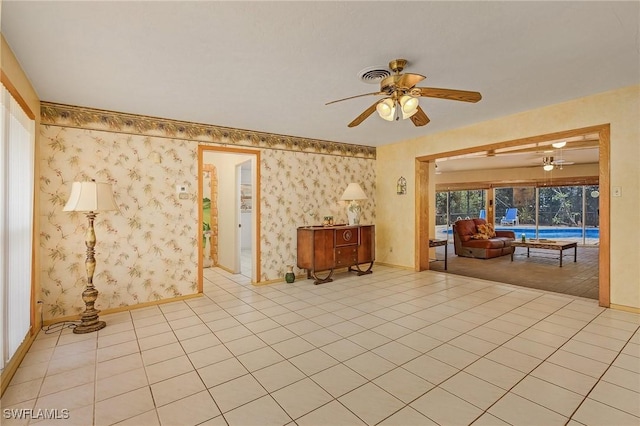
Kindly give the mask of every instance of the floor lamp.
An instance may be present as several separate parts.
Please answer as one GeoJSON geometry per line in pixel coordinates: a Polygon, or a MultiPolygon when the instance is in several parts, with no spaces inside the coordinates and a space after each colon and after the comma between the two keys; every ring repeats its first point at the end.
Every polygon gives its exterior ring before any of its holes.
{"type": "Polygon", "coordinates": [[[88,220],[88,225],[85,236],[85,243],[87,248],[85,264],[87,276],[87,285],[82,294],[82,298],[85,303],[85,310],[81,315],[81,324],[72,329],[74,333],[79,334],[90,333],[102,329],[107,325],[104,321],[99,321],[99,311],[94,307],[99,291],[93,286],[93,278],[96,262],[94,255],[95,251],[96,239],[94,228],[94,221],[98,212],[114,210],[118,210],[113,195],[111,184],[107,183],[98,183],[93,180],[84,182],[73,182],[71,193],[63,211],[73,211],[84,212],[88,220]]]}

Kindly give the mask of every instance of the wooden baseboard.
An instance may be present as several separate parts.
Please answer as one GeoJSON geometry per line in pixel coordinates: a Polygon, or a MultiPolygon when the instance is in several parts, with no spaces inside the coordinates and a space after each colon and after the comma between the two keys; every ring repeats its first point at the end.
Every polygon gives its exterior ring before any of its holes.
{"type": "Polygon", "coordinates": [[[38,333],[29,329],[28,335],[4,368],[0,378],[0,397],[2,397],[9,384],[34,341],[38,333]]]}
{"type": "Polygon", "coordinates": [[[389,267],[406,270],[415,271],[415,268],[412,266],[403,266],[384,262],[380,262],[376,261],[374,265],[374,268],[376,265],[389,267]]]}
{"type": "Polygon", "coordinates": [[[611,304],[610,303],[610,308],[616,310],[618,310],[633,313],[640,314],[640,308],[637,308],[623,305],[611,304]]]}
{"type": "MultiPolygon", "coordinates": [[[[203,293],[193,293],[195,294],[181,296],[154,301],[141,303],[133,305],[129,305],[120,307],[101,310],[99,315],[106,315],[144,308],[184,300],[200,297],[203,297],[203,293]]],[[[81,318],[79,314],[78,315],[59,317],[43,321],[43,326],[49,325],[60,322],[69,321],[77,321],[81,318]]]]}

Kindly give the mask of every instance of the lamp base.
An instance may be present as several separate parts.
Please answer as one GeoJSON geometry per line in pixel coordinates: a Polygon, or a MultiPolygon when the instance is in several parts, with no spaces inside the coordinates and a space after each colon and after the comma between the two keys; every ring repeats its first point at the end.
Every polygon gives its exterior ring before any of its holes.
{"type": "Polygon", "coordinates": [[[355,225],[359,225],[360,222],[361,208],[357,201],[354,200],[349,204],[347,210],[348,224],[351,226],[355,225]]]}
{"type": "Polygon", "coordinates": [[[98,290],[91,284],[82,292],[82,298],[85,303],[85,311],[81,313],[81,319],[80,317],[81,324],[75,327],[72,331],[76,334],[82,334],[94,332],[106,327],[106,322],[102,321],[99,321],[99,310],[95,309],[94,305],[98,295],[98,290]]]}
{"type": "Polygon", "coordinates": [[[73,329],[73,333],[78,334],[84,334],[94,332],[106,327],[106,322],[104,321],[96,321],[95,323],[91,324],[85,324],[83,323],[79,325],[73,329]]]}

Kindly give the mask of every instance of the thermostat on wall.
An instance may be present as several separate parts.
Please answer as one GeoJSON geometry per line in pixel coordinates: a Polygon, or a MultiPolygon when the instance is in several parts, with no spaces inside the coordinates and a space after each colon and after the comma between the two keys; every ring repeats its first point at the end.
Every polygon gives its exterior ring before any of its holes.
{"type": "Polygon", "coordinates": [[[176,185],[176,190],[178,194],[179,199],[187,199],[190,197],[189,196],[186,185],[176,185]]]}

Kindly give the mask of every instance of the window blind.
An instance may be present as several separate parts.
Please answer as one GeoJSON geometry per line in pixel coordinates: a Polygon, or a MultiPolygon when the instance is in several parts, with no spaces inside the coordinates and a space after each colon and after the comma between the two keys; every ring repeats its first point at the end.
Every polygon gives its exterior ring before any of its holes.
{"type": "Polygon", "coordinates": [[[31,294],[33,223],[35,136],[35,125],[4,85],[2,85],[1,101],[0,134],[2,141],[0,152],[0,306],[2,313],[0,317],[0,348],[2,356],[1,366],[2,370],[29,333],[31,315],[31,294]]]}

